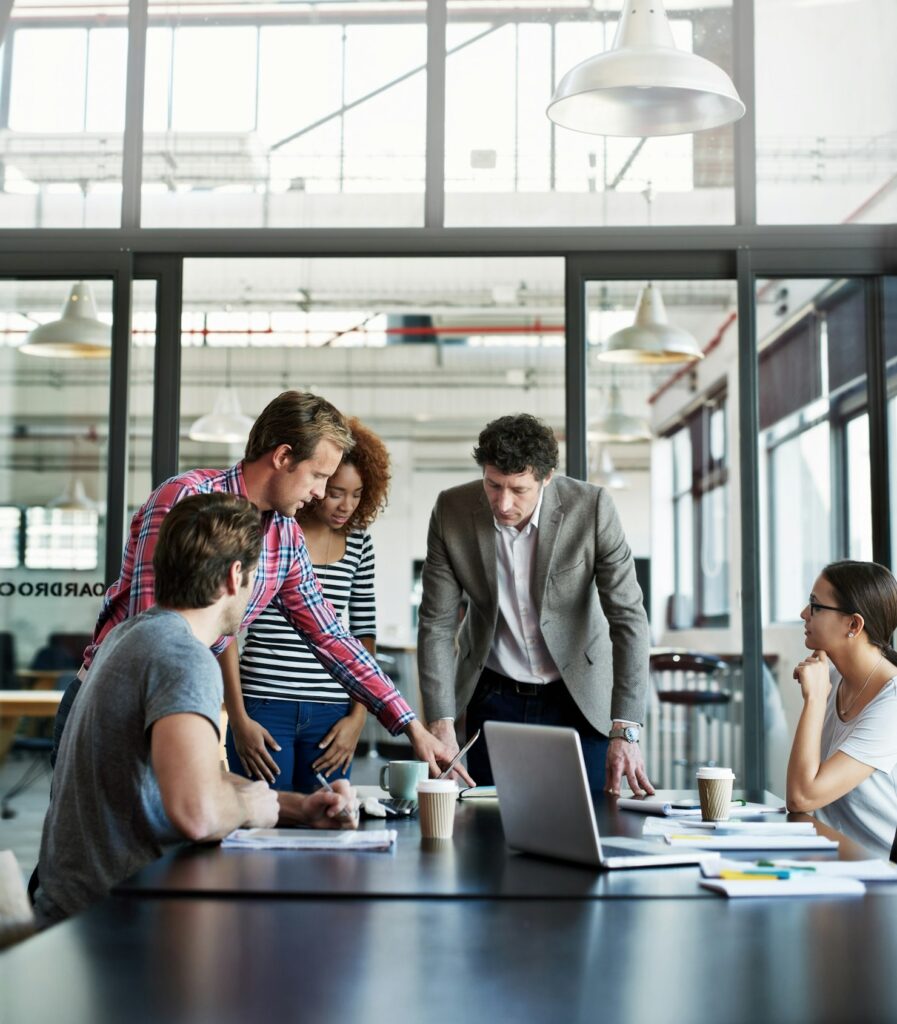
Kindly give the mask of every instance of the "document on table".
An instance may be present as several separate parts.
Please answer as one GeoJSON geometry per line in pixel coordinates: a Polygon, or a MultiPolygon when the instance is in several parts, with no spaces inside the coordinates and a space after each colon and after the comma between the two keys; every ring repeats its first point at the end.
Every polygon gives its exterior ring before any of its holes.
{"type": "MultiPolygon", "coordinates": [[[[700,803],[696,800],[672,800],[659,795],[653,797],[639,798],[620,797],[617,802],[618,809],[635,811],[651,815],[672,816],[676,817],[695,816],[700,818],[700,803]]],[[[784,813],[784,807],[742,801],[731,804],[730,817],[744,817],[765,814],[777,814],[784,813]]]]}
{"type": "Polygon", "coordinates": [[[809,874],[829,878],[847,878],[865,882],[897,882],[897,865],[886,861],[873,859],[857,861],[823,860],[814,861],[779,858],[754,861],[719,858],[702,862],[700,866],[703,877],[718,878],[726,874],[778,875],[787,878],[809,874]]]}
{"type": "Polygon", "coordinates": [[[390,850],[398,835],[395,830],[311,830],[254,828],[250,829],[237,829],[224,838],[221,844],[223,848],[281,850],[357,850],[380,851],[390,850]]]}
{"type": "Polygon", "coordinates": [[[665,836],[666,843],[674,847],[682,847],[718,850],[728,849],[751,850],[786,850],[797,849],[808,850],[837,849],[838,842],[819,835],[799,834],[795,835],[731,833],[696,833],[669,834],[665,836]]]}
{"type": "Polygon", "coordinates": [[[643,835],[660,835],[665,836],[685,833],[689,835],[701,836],[730,834],[760,836],[782,835],[789,836],[808,835],[812,836],[817,834],[813,822],[790,822],[786,820],[751,822],[737,820],[722,822],[705,822],[688,818],[664,819],[649,818],[644,822],[643,835]]]}
{"type": "Polygon", "coordinates": [[[495,785],[484,785],[480,786],[469,787],[460,791],[459,798],[463,800],[470,799],[497,799],[497,791],[495,785]]]}
{"type": "Polygon", "coordinates": [[[753,897],[861,896],[865,891],[864,883],[855,879],[813,875],[799,877],[793,876],[786,879],[701,879],[700,886],[718,892],[730,898],[753,897]]]}

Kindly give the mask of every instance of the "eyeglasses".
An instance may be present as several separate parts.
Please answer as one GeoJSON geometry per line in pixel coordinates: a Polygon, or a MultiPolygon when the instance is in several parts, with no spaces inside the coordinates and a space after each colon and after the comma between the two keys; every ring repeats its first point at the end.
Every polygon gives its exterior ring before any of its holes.
{"type": "Polygon", "coordinates": [[[832,610],[844,614],[853,614],[852,612],[834,606],[830,606],[816,602],[808,601],[808,605],[811,615],[815,615],[820,610],[832,610]]]}

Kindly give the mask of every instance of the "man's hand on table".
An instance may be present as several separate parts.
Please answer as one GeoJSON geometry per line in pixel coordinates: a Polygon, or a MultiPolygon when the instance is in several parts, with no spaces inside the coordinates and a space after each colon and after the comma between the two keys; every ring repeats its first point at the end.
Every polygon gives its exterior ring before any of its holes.
{"type": "MultiPolygon", "coordinates": [[[[449,764],[457,753],[459,748],[455,736],[453,723],[448,720],[431,722],[426,730],[419,721],[415,720],[407,727],[406,731],[418,759],[430,763],[430,777],[438,777],[449,764]]],[[[476,785],[463,766],[459,764],[455,767],[451,777],[460,780],[466,786],[476,785]]]]}
{"type": "Polygon", "coordinates": [[[300,826],[324,829],[356,829],[358,825],[358,803],[355,790],[344,778],[331,783],[333,792],[323,788],[309,795],[280,791],[276,792],[280,808],[279,825],[293,827],[300,826]]]}
{"type": "Polygon", "coordinates": [[[606,759],[606,775],[605,792],[619,796],[622,779],[625,776],[634,795],[639,797],[643,794],[653,795],[655,791],[648,778],[639,744],[620,738],[609,741],[606,759]]]}

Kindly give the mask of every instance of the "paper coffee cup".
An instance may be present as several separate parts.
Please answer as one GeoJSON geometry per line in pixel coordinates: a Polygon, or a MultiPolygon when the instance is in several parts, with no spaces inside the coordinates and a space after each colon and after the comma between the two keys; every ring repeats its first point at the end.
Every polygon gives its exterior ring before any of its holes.
{"type": "Polygon", "coordinates": [[[426,839],[447,839],[452,837],[458,790],[457,782],[450,779],[431,779],[419,781],[417,789],[421,836],[426,839]]]}
{"type": "Polygon", "coordinates": [[[698,768],[696,773],[701,809],[702,821],[725,821],[729,819],[735,774],[729,768],[711,767],[698,768]]]}

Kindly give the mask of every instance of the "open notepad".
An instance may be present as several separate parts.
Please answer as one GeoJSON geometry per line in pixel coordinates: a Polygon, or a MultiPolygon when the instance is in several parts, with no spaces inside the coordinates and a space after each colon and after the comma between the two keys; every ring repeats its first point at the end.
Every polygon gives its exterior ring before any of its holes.
{"type": "Polygon", "coordinates": [[[397,834],[395,830],[322,830],[266,829],[237,829],[222,840],[222,847],[227,848],[280,850],[361,850],[378,851],[390,849],[396,840],[397,834]]]}
{"type": "Polygon", "coordinates": [[[701,880],[700,886],[732,898],[751,897],[848,896],[862,895],[865,891],[865,884],[855,879],[841,878],[828,876],[815,875],[771,880],[749,880],[714,878],[701,880]]]}

